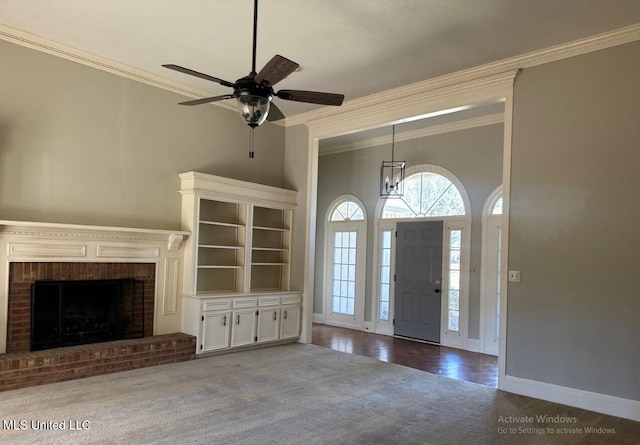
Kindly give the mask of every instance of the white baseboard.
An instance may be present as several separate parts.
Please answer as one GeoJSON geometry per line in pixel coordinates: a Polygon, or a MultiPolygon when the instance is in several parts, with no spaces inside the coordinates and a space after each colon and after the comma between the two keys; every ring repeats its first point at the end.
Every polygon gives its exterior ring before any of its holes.
{"type": "Polygon", "coordinates": [[[371,322],[365,321],[363,325],[363,331],[368,332],[374,332],[373,326],[373,322],[371,322]]]}
{"type": "Polygon", "coordinates": [[[627,399],[596,393],[525,379],[507,375],[501,380],[499,389],[509,392],[584,409],[605,414],[611,415],[636,421],[640,421],[640,401],[627,399]]]}
{"type": "Polygon", "coordinates": [[[313,316],[313,323],[317,323],[321,324],[324,323],[324,318],[322,313],[314,313],[313,316]]]}

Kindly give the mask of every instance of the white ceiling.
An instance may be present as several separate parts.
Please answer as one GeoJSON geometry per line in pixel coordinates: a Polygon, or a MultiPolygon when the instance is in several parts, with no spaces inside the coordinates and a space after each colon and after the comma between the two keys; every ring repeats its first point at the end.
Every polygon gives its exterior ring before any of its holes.
{"type": "MultiPolygon", "coordinates": [[[[303,69],[278,84],[277,88],[314,90],[346,94],[346,101],[404,85],[624,27],[640,22],[640,0],[261,0],[259,12],[257,70],[277,53],[300,63],[303,69]]],[[[0,24],[23,31],[184,84],[212,95],[229,93],[229,88],[162,68],[162,64],[173,63],[231,81],[245,76],[251,69],[252,0],[0,0],[0,24]]],[[[314,105],[275,100],[288,117],[318,108],[314,105]]]]}

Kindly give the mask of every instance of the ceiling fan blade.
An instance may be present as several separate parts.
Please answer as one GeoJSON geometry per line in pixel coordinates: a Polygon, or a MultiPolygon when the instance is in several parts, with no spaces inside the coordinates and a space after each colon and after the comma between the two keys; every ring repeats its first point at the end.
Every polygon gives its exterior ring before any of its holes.
{"type": "Polygon", "coordinates": [[[282,99],[287,100],[317,104],[338,106],[342,105],[345,96],[341,94],[328,93],[311,91],[297,90],[281,90],[276,93],[276,96],[282,99]]]}
{"type": "Polygon", "coordinates": [[[267,121],[272,122],[280,120],[285,118],[285,117],[281,110],[272,102],[270,104],[270,108],[267,117],[267,121]]]}
{"type": "Polygon", "coordinates": [[[235,97],[231,94],[226,94],[228,95],[223,95],[193,100],[179,103],[181,105],[185,105],[190,106],[197,105],[214,102],[222,100],[229,99],[235,97]]]}
{"type": "Polygon", "coordinates": [[[186,74],[190,75],[218,83],[224,86],[235,88],[235,84],[212,76],[173,64],[164,64],[163,67],[186,74]]]}
{"type": "Polygon", "coordinates": [[[279,55],[275,55],[261,70],[255,77],[255,81],[258,83],[266,83],[270,86],[274,85],[285,78],[299,67],[299,64],[279,55]]]}

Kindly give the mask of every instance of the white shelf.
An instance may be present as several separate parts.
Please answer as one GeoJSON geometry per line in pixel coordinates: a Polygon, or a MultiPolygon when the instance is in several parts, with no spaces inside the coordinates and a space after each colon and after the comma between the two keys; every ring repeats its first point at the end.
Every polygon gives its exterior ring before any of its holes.
{"type": "Polygon", "coordinates": [[[240,250],[244,248],[245,247],[239,246],[219,245],[217,245],[200,244],[198,247],[199,248],[221,249],[234,250],[240,250]]]}
{"type": "Polygon", "coordinates": [[[241,269],[245,266],[237,266],[217,265],[197,265],[198,269],[241,269]]]}
{"type": "Polygon", "coordinates": [[[263,262],[259,263],[251,263],[252,266],[281,266],[288,265],[288,263],[284,263],[268,262],[263,262]]]}
{"type": "Polygon", "coordinates": [[[288,232],[289,230],[290,229],[280,228],[269,227],[259,226],[253,226],[253,229],[256,230],[272,231],[283,232],[288,232]]]}
{"type": "Polygon", "coordinates": [[[245,227],[244,225],[240,224],[211,221],[200,220],[199,223],[202,224],[218,226],[230,227],[237,228],[241,228],[245,227]]]}
{"type": "Polygon", "coordinates": [[[284,252],[288,251],[288,249],[280,248],[273,248],[257,247],[253,247],[252,250],[257,251],[269,251],[280,252],[284,252]]]}

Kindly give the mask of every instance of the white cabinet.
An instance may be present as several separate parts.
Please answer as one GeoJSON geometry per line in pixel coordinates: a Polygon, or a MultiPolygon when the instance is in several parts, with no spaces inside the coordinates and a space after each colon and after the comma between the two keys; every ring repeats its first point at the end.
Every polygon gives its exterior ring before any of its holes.
{"type": "Polygon", "coordinates": [[[301,294],[296,292],[282,292],[274,294],[264,294],[258,297],[254,294],[228,296],[212,295],[208,296],[200,295],[188,296],[183,299],[183,331],[197,337],[197,353],[199,354],[260,344],[276,343],[285,340],[292,341],[300,336],[300,308],[301,294]]]}
{"type": "Polygon", "coordinates": [[[256,335],[256,313],[257,299],[253,298],[233,299],[233,305],[234,309],[232,315],[232,334],[231,347],[235,347],[254,344],[256,335]]]}
{"type": "Polygon", "coordinates": [[[285,305],[281,307],[280,337],[280,339],[285,339],[298,337],[300,332],[300,304],[295,304],[293,305],[285,305]]]}
{"type": "Polygon", "coordinates": [[[232,318],[232,336],[231,347],[243,346],[255,343],[256,331],[255,324],[256,313],[256,309],[241,310],[233,311],[232,318]]]}
{"type": "Polygon", "coordinates": [[[230,312],[211,312],[209,313],[205,313],[202,317],[202,335],[199,352],[209,352],[228,348],[229,344],[231,328],[230,323],[230,312]]]}

